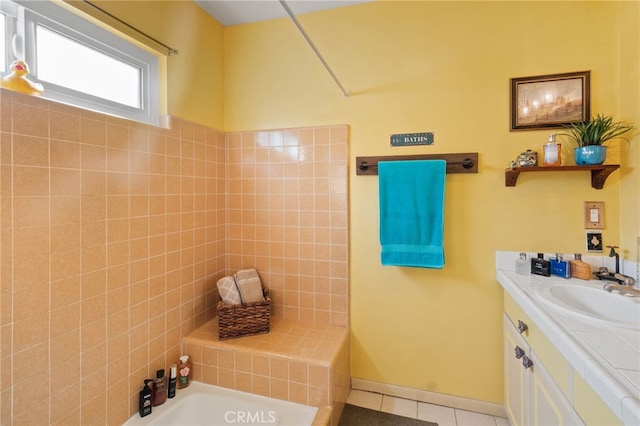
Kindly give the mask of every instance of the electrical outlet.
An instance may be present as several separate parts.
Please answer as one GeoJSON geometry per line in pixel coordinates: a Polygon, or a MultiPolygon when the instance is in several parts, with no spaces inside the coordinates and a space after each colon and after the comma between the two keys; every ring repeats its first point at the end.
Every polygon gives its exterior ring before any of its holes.
{"type": "Polygon", "coordinates": [[[586,232],[586,243],[587,251],[592,252],[599,252],[603,251],[602,233],[598,232],[586,232]]]}

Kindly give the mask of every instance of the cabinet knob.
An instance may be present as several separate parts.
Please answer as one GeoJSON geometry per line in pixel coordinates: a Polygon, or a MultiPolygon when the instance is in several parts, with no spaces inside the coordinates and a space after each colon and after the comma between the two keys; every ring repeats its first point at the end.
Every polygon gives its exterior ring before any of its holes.
{"type": "Polygon", "coordinates": [[[527,324],[526,324],[520,320],[518,320],[518,325],[517,327],[520,333],[521,334],[528,330],[528,328],[527,324]]]}
{"type": "Polygon", "coordinates": [[[515,348],[515,355],[516,359],[518,359],[522,358],[525,354],[525,352],[521,347],[517,346],[515,348]]]}
{"type": "Polygon", "coordinates": [[[526,370],[532,367],[533,366],[533,362],[528,356],[524,355],[523,358],[522,364],[526,370]]]}

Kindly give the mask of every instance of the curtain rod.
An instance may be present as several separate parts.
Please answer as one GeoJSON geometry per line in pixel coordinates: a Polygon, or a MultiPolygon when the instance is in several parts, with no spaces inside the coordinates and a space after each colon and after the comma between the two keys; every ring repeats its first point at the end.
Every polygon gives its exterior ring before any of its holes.
{"type": "Polygon", "coordinates": [[[292,11],[286,3],[285,0],[279,0],[282,6],[285,10],[301,34],[305,39],[317,57],[331,76],[335,82],[339,87],[345,97],[349,97],[350,94],[348,90],[345,89],[336,76],[315,45],[301,25],[292,11]]]}
{"type": "Polygon", "coordinates": [[[82,0],[82,2],[90,6],[113,19],[131,29],[150,40],[167,49],[169,57],[171,54],[177,55],[179,51],[163,43],[151,36],[131,25],[119,18],[87,0],[82,0]]]}

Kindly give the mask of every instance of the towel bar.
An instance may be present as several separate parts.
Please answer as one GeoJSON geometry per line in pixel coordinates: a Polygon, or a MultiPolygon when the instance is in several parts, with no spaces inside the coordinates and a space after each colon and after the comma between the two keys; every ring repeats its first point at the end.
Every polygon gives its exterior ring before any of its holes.
{"type": "Polygon", "coordinates": [[[378,175],[377,168],[379,161],[399,161],[422,160],[430,160],[439,159],[447,161],[446,173],[478,173],[478,153],[456,153],[452,154],[434,154],[412,155],[390,156],[382,156],[356,157],[356,175],[378,175]]]}

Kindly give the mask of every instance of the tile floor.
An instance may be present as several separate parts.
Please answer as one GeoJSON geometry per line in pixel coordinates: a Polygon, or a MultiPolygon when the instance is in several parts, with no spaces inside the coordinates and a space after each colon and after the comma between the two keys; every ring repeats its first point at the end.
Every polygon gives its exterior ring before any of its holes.
{"type": "Polygon", "coordinates": [[[347,401],[349,404],[402,416],[438,423],[439,426],[510,426],[509,419],[469,411],[442,406],[370,392],[358,390],[352,390],[347,401]]]}

